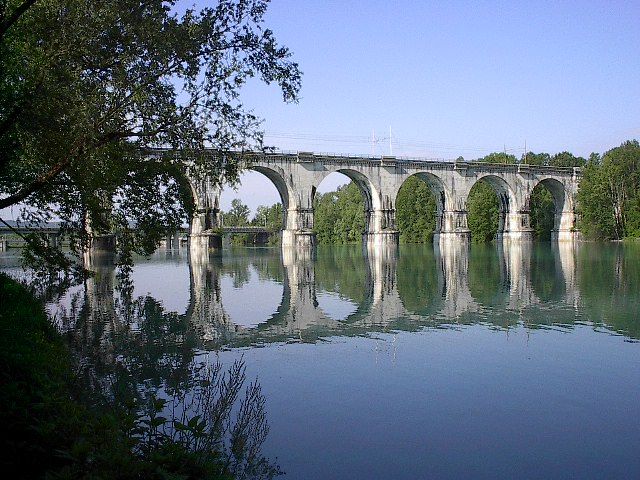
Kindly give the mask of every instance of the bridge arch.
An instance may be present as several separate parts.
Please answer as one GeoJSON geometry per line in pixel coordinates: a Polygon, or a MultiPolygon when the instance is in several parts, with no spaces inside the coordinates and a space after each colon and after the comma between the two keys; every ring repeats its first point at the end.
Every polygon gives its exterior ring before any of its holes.
{"type": "Polygon", "coordinates": [[[321,179],[319,183],[323,181],[330,173],[340,173],[344,175],[354,182],[361,192],[365,205],[365,210],[370,211],[374,209],[379,209],[381,205],[381,200],[379,190],[365,174],[356,170],[348,168],[338,168],[338,169],[331,171],[328,175],[321,179]]]}
{"type": "Polygon", "coordinates": [[[283,229],[287,228],[287,221],[288,211],[292,203],[295,204],[295,195],[292,195],[290,185],[287,183],[284,171],[280,169],[269,166],[259,165],[253,165],[248,168],[251,170],[260,173],[269,179],[276,188],[280,197],[282,205],[283,216],[281,224],[281,228],[283,229]]]}
{"type": "Polygon", "coordinates": [[[443,212],[454,210],[454,206],[453,195],[439,176],[429,172],[418,172],[405,177],[398,187],[394,194],[393,204],[397,209],[398,198],[402,189],[411,178],[417,178],[424,182],[433,196],[435,201],[436,208],[434,234],[441,232],[443,225],[443,212]]]}
{"type": "Polygon", "coordinates": [[[551,177],[547,177],[539,180],[533,186],[526,200],[529,208],[532,208],[531,201],[533,196],[534,190],[544,187],[551,195],[553,202],[554,211],[553,228],[552,232],[557,232],[563,229],[567,229],[572,230],[575,226],[573,211],[574,211],[573,199],[568,190],[567,186],[559,180],[551,177]]]}
{"type": "Polygon", "coordinates": [[[289,186],[286,181],[284,172],[276,168],[258,165],[251,165],[248,169],[262,174],[270,180],[276,188],[279,194],[285,211],[289,207],[291,198],[289,186]]]}
{"type": "Polygon", "coordinates": [[[482,182],[492,188],[498,199],[499,216],[498,218],[497,235],[500,236],[513,228],[510,219],[515,213],[521,210],[523,206],[519,205],[516,189],[506,180],[502,176],[490,173],[486,173],[476,177],[474,182],[471,183],[466,193],[466,197],[464,201],[466,210],[469,211],[469,198],[474,187],[482,182]]]}
{"type": "Polygon", "coordinates": [[[383,202],[379,187],[363,172],[349,168],[338,168],[329,170],[324,175],[317,177],[312,190],[312,203],[315,199],[315,195],[322,182],[332,174],[339,173],[345,176],[356,185],[362,197],[364,206],[364,234],[376,230],[376,223],[380,223],[376,216],[382,209],[383,202]]]}

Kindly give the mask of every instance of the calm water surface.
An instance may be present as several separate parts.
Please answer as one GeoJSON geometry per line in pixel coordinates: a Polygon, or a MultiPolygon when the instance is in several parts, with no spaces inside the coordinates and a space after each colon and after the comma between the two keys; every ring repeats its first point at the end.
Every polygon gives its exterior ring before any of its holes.
{"type": "MultiPolygon", "coordinates": [[[[141,383],[160,387],[187,373],[191,362],[220,359],[226,365],[243,356],[249,377],[259,379],[265,395],[271,430],[262,450],[293,479],[545,478],[640,478],[640,247],[633,245],[532,245],[454,247],[402,246],[398,252],[380,251],[363,252],[362,247],[319,247],[316,253],[262,249],[230,249],[216,255],[185,250],[160,252],[139,261],[133,271],[135,312],[122,318],[123,304],[113,268],[101,265],[95,278],[50,307],[76,344],[101,348],[105,365],[119,361],[133,367],[141,383]]],[[[2,257],[4,269],[12,269],[14,257],[2,257]]]]}

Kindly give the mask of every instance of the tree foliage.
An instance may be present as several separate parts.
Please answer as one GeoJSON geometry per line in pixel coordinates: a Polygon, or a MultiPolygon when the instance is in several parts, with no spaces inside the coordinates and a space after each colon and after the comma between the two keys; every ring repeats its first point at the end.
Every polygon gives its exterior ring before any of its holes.
{"type": "Polygon", "coordinates": [[[241,200],[236,198],[232,200],[230,210],[226,212],[223,212],[223,226],[247,226],[249,223],[249,219],[250,211],[249,207],[241,202],[241,200]]]}
{"type": "Polygon", "coordinates": [[[434,232],[436,225],[436,201],[432,193],[427,184],[416,176],[412,176],[405,181],[398,194],[396,201],[396,220],[397,226],[400,232],[400,241],[404,243],[426,243],[432,241],[434,232]]]}
{"type": "Polygon", "coordinates": [[[315,215],[314,223],[318,243],[335,244],[342,244],[353,243],[362,241],[362,235],[365,229],[364,202],[361,192],[355,183],[351,182],[347,185],[338,187],[337,191],[317,195],[314,201],[315,215]]]}
{"type": "Polygon", "coordinates": [[[116,231],[124,240],[119,244],[147,253],[167,230],[174,230],[189,218],[190,208],[184,173],[197,177],[206,172],[217,178],[235,179],[241,159],[236,156],[213,156],[198,153],[203,146],[223,151],[262,148],[262,137],[259,118],[241,102],[240,90],[251,77],[279,85],[285,102],[297,100],[301,74],[288,49],[279,45],[263,21],[269,0],[220,0],[207,7],[176,13],[176,0],[10,0],[0,3],[0,208],[18,204],[26,206],[20,220],[32,224],[59,217],[77,250],[86,243],[86,219],[94,233],[116,231]],[[153,147],[169,147],[179,154],[150,156],[143,153],[153,147]]]}
{"type": "Polygon", "coordinates": [[[476,243],[483,243],[488,242],[494,239],[498,230],[499,214],[499,200],[493,188],[486,182],[480,180],[471,190],[467,201],[468,221],[468,226],[471,232],[472,241],[476,243]]]}
{"type": "Polygon", "coordinates": [[[640,237],[640,197],[638,193],[640,186],[640,143],[636,140],[624,142],[620,147],[613,148],[604,154],[601,159],[597,156],[593,156],[583,170],[583,176],[578,194],[579,205],[581,216],[580,229],[589,237],[604,239],[621,239],[627,237],[640,237]]]}

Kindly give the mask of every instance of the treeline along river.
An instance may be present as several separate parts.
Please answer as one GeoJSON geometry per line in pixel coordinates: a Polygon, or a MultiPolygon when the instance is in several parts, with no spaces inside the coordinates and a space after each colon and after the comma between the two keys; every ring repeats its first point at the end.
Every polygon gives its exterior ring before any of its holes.
{"type": "MultiPolygon", "coordinates": [[[[133,292],[118,282],[113,265],[97,263],[95,276],[48,307],[76,353],[87,358],[98,380],[106,382],[120,374],[134,380],[140,389],[161,392],[170,385],[187,385],[196,365],[220,360],[225,366],[243,357],[249,378],[262,384],[270,430],[262,451],[292,478],[559,478],[571,471],[574,478],[634,478],[640,475],[640,285],[640,245],[631,244],[518,244],[439,248],[429,245],[402,245],[398,251],[364,250],[359,246],[319,246],[314,254],[273,248],[231,248],[216,254],[186,250],[160,250],[149,259],[138,259],[131,276],[133,292]]],[[[16,257],[3,254],[3,269],[18,274],[16,257]]]]}

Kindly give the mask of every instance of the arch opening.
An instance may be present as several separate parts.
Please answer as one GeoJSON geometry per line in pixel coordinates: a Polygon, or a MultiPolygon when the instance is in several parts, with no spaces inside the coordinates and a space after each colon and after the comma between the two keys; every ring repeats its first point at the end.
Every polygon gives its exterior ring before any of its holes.
{"type": "Polygon", "coordinates": [[[287,211],[290,201],[289,190],[284,177],[276,170],[262,166],[251,166],[247,171],[241,174],[238,184],[232,188],[223,189],[220,194],[221,225],[225,230],[225,236],[233,245],[270,245],[280,243],[279,232],[287,225],[287,211]],[[233,228],[244,228],[248,230],[256,228],[256,232],[234,232],[233,228]]]}
{"type": "Polygon", "coordinates": [[[341,169],[327,175],[312,191],[314,211],[314,228],[318,244],[338,244],[357,243],[361,242],[363,233],[369,231],[370,214],[380,201],[370,181],[362,173],[347,169],[341,169]]]}
{"type": "Polygon", "coordinates": [[[514,197],[509,186],[505,180],[497,176],[487,175],[478,179],[469,192],[467,199],[468,225],[471,232],[471,238],[474,243],[484,243],[494,240],[496,236],[504,232],[507,218],[515,204],[514,197]]]}
{"type": "Polygon", "coordinates": [[[396,224],[400,233],[400,242],[405,243],[425,243],[433,241],[434,233],[440,232],[442,225],[442,216],[448,201],[444,186],[441,180],[433,174],[423,172],[412,175],[405,180],[398,191],[395,199],[396,215],[396,224]]]}
{"type": "Polygon", "coordinates": [[[560,225],[561,215],[565,208],[566,197],[564,185],[560,181],[550,178],[537,182],[529,198],[529,206],[531,214],[531,225],[534,230],[535,238],[546,241],[551,240],[552,232],[560,229],[560,225]]]}

